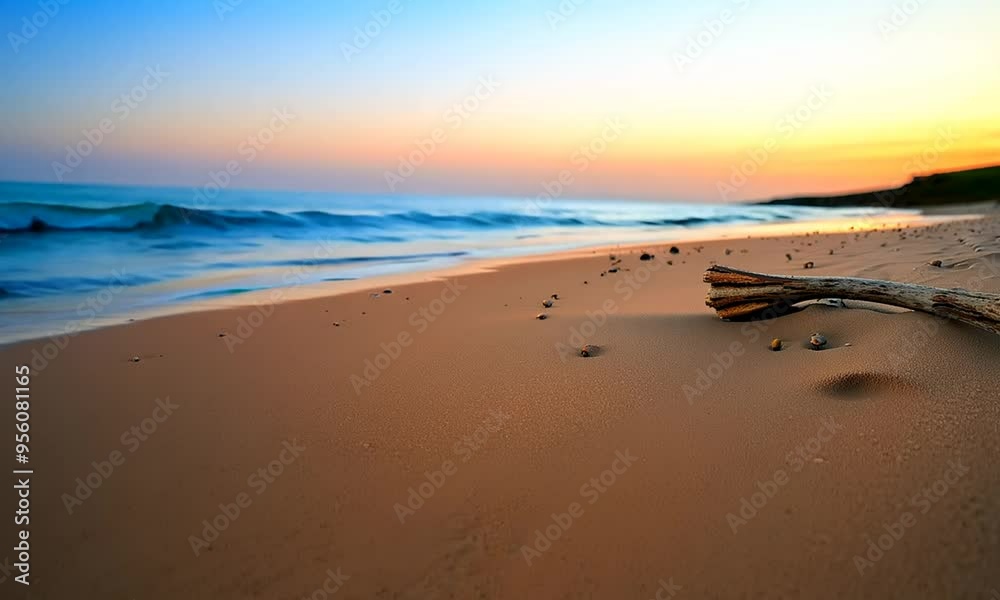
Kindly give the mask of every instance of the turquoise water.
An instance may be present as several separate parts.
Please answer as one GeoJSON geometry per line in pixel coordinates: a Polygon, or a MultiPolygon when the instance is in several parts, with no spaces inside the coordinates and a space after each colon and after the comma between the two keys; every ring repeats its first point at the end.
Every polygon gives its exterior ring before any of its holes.
{"type": "Polygon", "coordinates": [[[349,280],[417,270],[432,270],[475,259],[515,256],[597,245],[670,238],[672,233],[709,226],[743,225],[874,214],[872,209],[828,209],[804,207],[517,198],[372,196],[320,193],[224,190],[212,197],[189,189],[14,183],[0,183],[0,342],[59,331],[69,323],[86,328],[159,308],[271,288],[349,280]]]}

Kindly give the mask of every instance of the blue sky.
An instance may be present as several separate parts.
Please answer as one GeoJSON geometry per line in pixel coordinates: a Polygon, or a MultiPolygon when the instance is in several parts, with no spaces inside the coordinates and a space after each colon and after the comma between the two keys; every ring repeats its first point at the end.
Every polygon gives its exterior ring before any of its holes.
{"type": "Polygon", "coordinates": [[[0,31],[8,33],[0,62],[9,90],[0,99],[4,117],[0,145],[0,179],[55,181],[52,164],[108,113],[116,98],[132,89],[153,65],[170,74],[66,181],[194,185],[230,158],[241,140],[259,129],[276,107],[291,107],[299,120],[239,182],[239,186],[384,191],[384,175],[414,143],[440,125],[442,112],[468,95],[480,76],[494,76],[503,84],[408,184],[413,192],[529,194],[591,137],[605,118],[621,114],[635,126],[580,182],[580,194],[709,198],[734,161],[765,139],[777,118],[803,101],[814,84],[825,83],[837,90],[836,98],[745,191],[748,196],[800,191],[813,180],[817,189],[853,188],[899,181],[907,156],[930,143],[938,126],[957,125],[965,134],[947,159],[931,166],[945,168],[1000,159],[996,109],[1000,96],[1000,43],[995,33],[1000,4],[988,0],[916,1],[896,31],[879,30],[906,2],[750,0],[696,2],[564,0],[561,18],[559,0],[497,2],[405,1],[367,47],[345,61],[343,47],[390,5],[390,0],[347,2],[245,0],[233,6],[209,0],[21,2],[1,1],[0,31]],[[732,18],[687,69],[678,70],[675,56],[725,12],[732,18]],[[43,4],[59,8],[35,34],[19,42],[24,20],[36,17],[43,4]],[[806,155],[815,163],[812,171],[800,163],[806,155]]]}

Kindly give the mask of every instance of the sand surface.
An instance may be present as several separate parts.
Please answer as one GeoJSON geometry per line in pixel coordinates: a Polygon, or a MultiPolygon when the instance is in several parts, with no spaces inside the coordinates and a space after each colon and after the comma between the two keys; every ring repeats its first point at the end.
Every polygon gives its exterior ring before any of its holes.
{"type": "MultiPolygon", "coordinates": [[[[764,323],[723,323],[705,307],[701,273],[712,263],[775,273],[860,276],[1000,293],[1000,220],[992,218],[917,229],[680,244],[678,255],[650,244],[653,261],[640,261],[640,249],[603,250],[584,257],[510,265],[490,272],[399,286],[302,301],[166,317],[80,334],[48,361],[33,357],[46,340],[0,348],[4,368],[31,363],[31,581],[26,589],[1,570],[3,598],[407,598],[991,598],[1000,583],[1000,337],[925,315],[858,306],[814,306],[764,323]],[[822,352],[804,347],[813,331],[830,339],[822,352]],[[582,343],[600,346],[596,357],[577,356],[582,343]],[[786,343],[779,353],[767,348],[775,336],[786,343]],[[558,293],[552,309],[540,303],[558,293]]],[[[13,566],[13,526],[6,525],[0,559],[13,566]]],[[[1,505],[12,515],[15,499],[7,486],[1,505]]],[[[9,402],[4,423],[14,422],[9,402]]]]}

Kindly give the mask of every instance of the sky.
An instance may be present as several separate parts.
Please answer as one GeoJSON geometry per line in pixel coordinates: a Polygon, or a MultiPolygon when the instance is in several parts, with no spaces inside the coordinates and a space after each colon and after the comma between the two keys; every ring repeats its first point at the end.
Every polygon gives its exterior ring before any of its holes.
{"type": "Polygon", "coordinates": [[[696,2],[601,0],[510,0],[503,2],[403,0],[193,0],[112,2],[108,0],[0,0],[0,66],[5,88],[0,100],[0,180],[157,185],[200,187],[214,181],[235,188],[328,190],[352,193],[595,197],[718,202],[874,188],[905,183],[911,175],[1000,162],[1000,4],[994,0],[729,0],[696,2]]]}

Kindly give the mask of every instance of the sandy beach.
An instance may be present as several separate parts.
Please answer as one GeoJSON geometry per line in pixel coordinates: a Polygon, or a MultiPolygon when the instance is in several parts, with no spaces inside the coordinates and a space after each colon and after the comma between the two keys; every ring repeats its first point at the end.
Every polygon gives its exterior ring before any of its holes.
{"type": "MultiPolygon", "coordinates": [[[[489,270],[311,299],[170,316],[78,334],[59,348],[47,339],[0,347],[3,365],[31,365],[31,587],[4,584],[6,598],[413,598],[995,598],[1000,588],[1000,394],[1000,337],[926,315],[848,302],[846,306],[814,305],[768,322],[723,322],[705,306],[704,270],[713,263],[771,273],[856,276],[1000,293],[1000,218],[995,217],[873,231],[657,244],[512,264],[489,270]],[[828,338],[828,347],[814,352],[806,343],[814,331],[828,338]],[[596,345],[595,356],[580,357],[583,344],[596,345]],[[772,338],[784,340],[781,352],[769,349],[772,338]]],[[[5,580],[18,575],[13,550],[0,551],[5,580]]]]}

